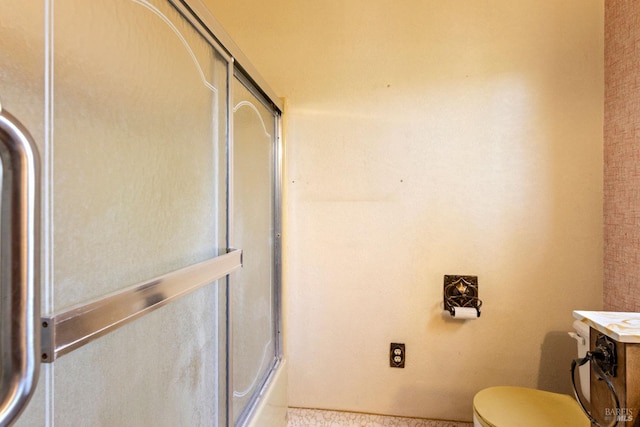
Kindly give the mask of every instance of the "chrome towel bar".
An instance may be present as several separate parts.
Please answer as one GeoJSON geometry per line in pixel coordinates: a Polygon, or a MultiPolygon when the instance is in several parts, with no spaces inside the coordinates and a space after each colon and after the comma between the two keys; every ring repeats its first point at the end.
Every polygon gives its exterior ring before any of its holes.
{"type": "Polygon", "coordinates": [[[48,317],[43,317],[41,321],[42,331],[42,348],[41,361],[45,363],[53,362],[59,357],[72,351],[104,335],[189,293],[224,277],[242,266],[242,250],[232,249],[228,253],[214,258],[135,285],[101,298],[91,303],[76,306],[48,317]]]}

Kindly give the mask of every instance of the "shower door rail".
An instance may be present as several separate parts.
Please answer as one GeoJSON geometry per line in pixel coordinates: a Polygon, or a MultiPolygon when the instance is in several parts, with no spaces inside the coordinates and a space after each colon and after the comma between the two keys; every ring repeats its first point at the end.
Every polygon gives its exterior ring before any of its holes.
{"type": "Polygon", "coordinates": [[[2,163],[1,229],[2,233],[0,271],[2,286],[0,290],[0,364],[2,368],[0,375],[0,390],[4,391],[0,398],[0,426],[6,426],[19,416],[36,388],[39,374],[39,329],[37,325],[40,315],[39,245],[39,158],[32,138],[23,125],[0,105],[0,156],[2,163]]]}

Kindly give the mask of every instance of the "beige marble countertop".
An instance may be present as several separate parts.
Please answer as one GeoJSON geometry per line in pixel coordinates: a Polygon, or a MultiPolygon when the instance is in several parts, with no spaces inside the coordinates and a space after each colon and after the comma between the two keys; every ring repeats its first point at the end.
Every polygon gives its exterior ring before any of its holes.
{"type": "Polygon", "coordinates": [[[617,312],[595,311],[573,311],[573,317],[615,340],[620,342],[629,343],[640,343],[640,312],[617,312]]]}

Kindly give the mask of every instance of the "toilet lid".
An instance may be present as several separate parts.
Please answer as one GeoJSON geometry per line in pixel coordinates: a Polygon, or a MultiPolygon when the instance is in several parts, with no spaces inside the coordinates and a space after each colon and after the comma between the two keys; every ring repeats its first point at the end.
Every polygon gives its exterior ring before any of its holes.
{"type": "Polygon", "coordinates": [[[499,427],[505,426],[514,427],[557,427],[561,426],[574,427],[590,427],[590,422],[584,414],[575,399],[568,395],[520,387],[500,386],[483,389],[475,395],[473,402],[475,416],[483,425],[499,427]]]}

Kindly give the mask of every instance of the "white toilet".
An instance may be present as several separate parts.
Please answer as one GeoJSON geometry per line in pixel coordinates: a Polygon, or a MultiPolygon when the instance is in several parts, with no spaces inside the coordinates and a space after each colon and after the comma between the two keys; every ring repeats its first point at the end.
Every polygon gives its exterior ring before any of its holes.
{"type": "MultiPolygon", "coordinates": [[[[482,390],[475,395],[473,400],[474,422],[474,427],[509,427],[513,426],[528,427],[554,427],[558,426],[577,427],[590,427],[589,420],[573,397],[568,395],[521,387],[497,386],[482,390]]],[[[578,354],[580,358],[584,357],[589,347],[589,327],[580,321],[575,321],[574,326],[576,333],[569,334],[578,340],[578,354]]],[[[585,399],[589,400],[589,365],[580,366],[579,374],[582,393],[585,399]]],[[[569,362],[566,369],[569,376],[569,362]]]]}

